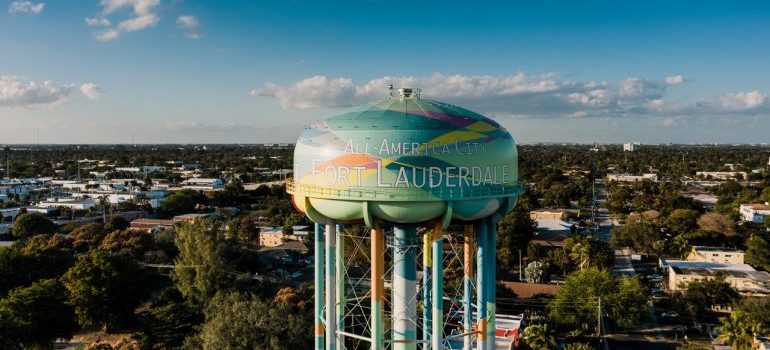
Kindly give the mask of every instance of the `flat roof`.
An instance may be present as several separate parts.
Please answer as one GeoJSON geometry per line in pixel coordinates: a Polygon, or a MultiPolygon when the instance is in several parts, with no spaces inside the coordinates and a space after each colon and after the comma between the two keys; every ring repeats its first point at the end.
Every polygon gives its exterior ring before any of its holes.
{"type": "Polygon", "coordinates": [[[736,248],[721,247],[699,246],[695,246],[692,248],[696,250],[696,251],[711,252],[730,252],[743,253],[745,252],[741,250],[736,248]]]}
{"type": "Polygon", "coordinates": [[[666,260],[667,264],[673,268],[678,269],[704,269],[724,271],[756,271],[753,267],[747,264],[736,264],[712,262],[693,261],[679,260],[666,260]]]}
{"type": "Polygon", "coordinates": [[[760,211],[770,210],[770,205],[766,205],[762,203],[756,203],[754,204],[742,204],[742,206],[747,206],[755,210],[762,210],[760,211]]]}

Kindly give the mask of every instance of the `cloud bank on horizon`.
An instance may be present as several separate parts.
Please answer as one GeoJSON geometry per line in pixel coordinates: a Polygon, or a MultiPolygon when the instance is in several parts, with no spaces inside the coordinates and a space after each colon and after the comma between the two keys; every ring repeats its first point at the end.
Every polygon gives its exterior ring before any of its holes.
{"type": "MultiPolygon", "coordinates": [[[[38,83],[19,76],[0,75],[0,107],[23,107],[27,108],[42,107],[50,107],[63,104],[68,102],[78,87],[74,84],[66,84],[60,85],[48,80],[38,83]]],[[[102,89],[99,85],[92,83],[84,83],[78,88],[87,99],[92,100],[98,99],[102,93],[102,89]]]]}
{"type": "Polygon", "coordinates": [[[275,98],[284,109],[308,109],[349,107],[386,97],[388,86],[421,88],[425,97],[453,102],[492,116],[525,118],[592,117],[627,117],[652,115],[666,117],[717,116],[752,116],[770,114],[770,100],[766,94],[759,91],[735,92],[716,97],[703,97],[685,101],[669,99],[669,90],[675,86],[688,82],[683,75],[671,75],[659,80],[630,77],[617,82],[597,81],[579,81],[564,79],[557,73],[530,75],[520,72],[513,75],[502,76],[450,74],[435,73],[427,76],[384,76],[359,84],[346,77],[331,78],[321,75],[313,76],[288,85],[269,83],[250,91],[251,96],[275,98]]]}

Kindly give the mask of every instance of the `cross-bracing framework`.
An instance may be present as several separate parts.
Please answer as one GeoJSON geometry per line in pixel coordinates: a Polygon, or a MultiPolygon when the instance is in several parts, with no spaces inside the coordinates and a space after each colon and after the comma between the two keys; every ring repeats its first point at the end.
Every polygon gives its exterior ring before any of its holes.
{"type": "Polygon", "coordinates": [[[471,224],[455,225],[445,232],[439,222],[431,227],[403,226],[385,226],[378,222],[372,229],[357,225],[344,226],[335,224],[322,225],[316,224],[315,238],[316,296],[316,349],[389,349],[400,350],[423,349],[494,349],[495,230],[491,219],[483,219],[471,224]]]}

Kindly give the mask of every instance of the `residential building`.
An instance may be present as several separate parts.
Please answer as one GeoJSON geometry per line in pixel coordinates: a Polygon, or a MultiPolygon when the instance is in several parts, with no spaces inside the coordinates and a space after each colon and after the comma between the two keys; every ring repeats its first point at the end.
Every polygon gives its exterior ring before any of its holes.
{"type": "Polygon", "coordinates": [[[145,231],[151,233],[161,231],[174,226],[175,222],[174,220],[153,219],[145,218],[140,218],[130,222],[130,229],[134,230],[145,231]]]}
{"type": "Polygon", "coordinates": [[[184,214],[175,216],[171,219],[175,222],[191,222],[199,219],[203,219],[215,216],[212,214],[207,214],[191,213],[189,214],[184,214]]]}
{"type": "Polygon", "coordinates": [[[687,261],[700,262],[709,262],[731,264],[744,264],[744,257],[745,253],[741,250],[732,248],[708,247],[704,246],[694,246],[686,259],[687,261]]]}
{"type": "Polygon", "coordinates": [[[192,189],[201,191],[212,190],[218,190],[223,188],[224,184],[223,180],[216,178],[189,178],[191,179],[184,180],[181,184],[183,188],[188,189],[192,189]]]}
{"type": "Polygon", "coordinates": [[[740,171],[698,171],[695,176],[699,178],[710,179],[722,180],[741,179],[747,179],[747,173],[740,171]]]}
{"type": "Polygon", "coordinates": [[[535,221],[542,220],[565,220],[571,217],[571,213],[565,209],[538,209],[530,212],[530,218],[535,221]]]}
{"type": "Polygon", "coordinates": [[[623,148],[624,151],[633,152],[640,146],[640,143],[636,142],[632,142],[634,143],[624,143],[623,148]]]}
{"type": "Polygon", "coordinates": [[[741,204],[739,207],[739,212],[743,220],[747,222],[760,223],[764,223],[764,219],[766,216],[770,216],[770,203],[766,202],[762,204],[741,204]]]}
{"type": "Polygon", "coordinates": [[[292,233],[288,234],[283,234],[283,227],[261,227],[259,232],[260,246],[267,247],[276,247],[282,245],[288,241],[302,241],[309,233],[309,226],[292,226],[292,233]]]}
{"type": "Polygon", "coordinates": [[[78,200],[74,198],[49,198],[48,200],[37,203],[36,207],[47,208],[56,208],[63,207],[75,210],[86,210],[91,209],[96,207],[96,201],[90,198],[78,200]]]}
{"type": "Polygon", "coordinates": [[[647,173],[642,175],[620,174],[607,174],[607,181],[628,182],[636,182],[645,180],[649,180],[654,182],[658,182],[658,175],[653,173],[647,173]]]}
{"type": "Polygon", "coordinates": [[[689,283],[704,278],[712,278],[720,275],[724,277],[726,282],[728,283],[740,293],[746,295],[766,295],[770,294],[770,273],[763,271],[757,271],[749,265],[745,264],[733,264],[710,262],[689,261],[675,260],[663,260],[662,258],[661,262],[668,272],[668,287],[670,291],[678,291],[689,283]]]}

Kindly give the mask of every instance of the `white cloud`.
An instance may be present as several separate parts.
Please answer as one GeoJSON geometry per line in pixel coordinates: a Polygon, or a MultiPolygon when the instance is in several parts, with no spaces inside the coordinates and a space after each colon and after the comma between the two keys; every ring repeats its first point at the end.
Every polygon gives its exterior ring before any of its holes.
{"type": "Polygon", "coordinates": [[[132,31],[136,31],[148,28],[154,26],[160,19],[157,15],[150,13],[151,14],[146,14],[133,18],[125,20],[120,22],[117,27],[122,31],[128,32],[132,31]]]}
{"type": "MultiPolygon", "coordinates": [[[[29,80],[22,76],[0,75],[0,107],[23,107],[27,108],[56,106],[67,102],[71,99],[72,95],[78,88],[76,84],[68,84],[60,85],[48,80],[41,83],[29,80]]],[[[84,83],[79,88],[82,93],[90,100],[95,100],[101,95],[102,91],[101,87],[93,83],[84,83]]]]}
{"type": "Polygon", "coordinates": [[[85,18],[85,21],[88,26],[110,26],[111,22],[106,18],[87,18],[89,17],[85,18]]]}
{"type": "Polygon", "coordinates": [[[58,85],[50,81],[46,81],[39,83],[32,81],[28,81],[22,77],[0,75],[0,107],[30,107],[52,105],[60,104],[68,101],[75,86],[73,85],[58,85]]]}
{"type": "Polygon", "coordinates": [[[683,83],[685,80],[682,74],[678,75],[675,75],[666,77],[665,82],[669,85],[675,85],[683,83]]]}
{"type": "Polygon", "coordinates": [[[201,36],[202,30],[201,32],[200,25],[198,20],[195,16],[189,15],[180,15],[177,19],[176,24],[183,32],[186,37],[192,39],[197,39],[201,36]]]}
{"type": "Polygon", "coordinates": [[[165,126],[168,131],[197,132],[234,132],[255,129],[255,126],[250,124],[238,123],[227,121],[221,121],[214,123],[186,120],[174,120],[165,123],[165,126]]]}
{"type": "Polygon", "coordinates": [[[116,30],[112,29],[109,29],[104,31],[96,33],[95,34],[96,39],[103,42],[118,39],[120,35],[120,32],[116,30]]]}
{"type": "Polygon", "coordinates": [[[681,124],[684,117],[748,115],[760,111],[770,114],[770,99],[763,93],[756,91],[731,93],[720,97],[692,102],[668,99],[668,87],[686,81],[681,75],[667,77],[659,80],[630,77],[614,83],[603,81],[575,81],[562,79],[555,73],[534,76],[520,73],[507,76],[446,75],[437,73],[428,76],[382,77],[358,84],[346,77],[332,78],[320,75],[307,78],[288,85],[269,83],[250,91],[251,96],[275,98],[284,109],[306,109],[348,107],[387,97],[387,88],[391,83],[396,87],[421,87],[423,98],[434,98],[469,107],[485,114],[518,118],[547,117],[618,117],[646,116],[671,117],[663,122],[671,126],[675,122],[681,124]]]}
{"type": "Polygon", "coordinates": [[[85,83],[80,86],[80,91],[90,100],[95,100],[99,98],[103,92],[103,90],[99,85],[92,83],[85,83]]]}
{"type": "Polygon", "coordinates": [[[24,13],[34,15],[41,13],[44,8],[44,3],[34,3],[30,1],[25,0],[21,1],[16,1],[12,2],[8,10],[8,12],[12,14],[19,13],[24,13]]]}
{"type": "Polygon", "coordinates": [[[157,8],[160,4],[160,0],[102,0],[100,3],[101,9],[97,17],[90,18],[86,18],[86,24],[90,26],[102,26],[108,29],[92,33],[96,39],[100,41],[107,41],[114,40],[120,37],[122,33],[143,30],[154,26],[161,20],[156,12],[157,8]],[[111,27],[111,22],[107,17],[124,9],[131,9],[129,18],[119,21],[116,26],[111,27]]]}
{"type": "Polygon", "coordinates": [[[767,95],[756,90],[748,92],[729,93],[718,98],[719,106],[727,110],[744,110],[753,109],[763,105],[767,106],[768,99],[767,95]]]}

